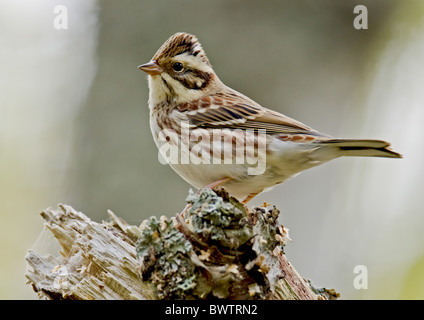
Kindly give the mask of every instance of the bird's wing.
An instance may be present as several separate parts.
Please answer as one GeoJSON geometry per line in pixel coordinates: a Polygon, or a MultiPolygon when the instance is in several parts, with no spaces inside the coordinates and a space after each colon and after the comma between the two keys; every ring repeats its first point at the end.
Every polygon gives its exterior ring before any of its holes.
{"type": "Polygon", "coordinates": [[[233,90],[223,91],[179,106],[179,111],[184,112],[191,125],[203,128],[216,128],[247,129],[257,130],[264,129],[267,133],[287,135],[306,135],[318,137],[327,137],[327,136],[295,120],[277,112],[263,107],[245,96],[233,90]]]}

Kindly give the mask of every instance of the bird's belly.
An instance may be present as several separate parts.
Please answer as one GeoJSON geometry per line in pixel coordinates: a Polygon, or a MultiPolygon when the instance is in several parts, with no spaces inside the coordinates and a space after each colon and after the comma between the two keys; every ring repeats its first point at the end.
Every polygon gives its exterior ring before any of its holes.
{"type": "Polygon", "coordinates": [[[230,178],[232,179],[222,185],[232,195],[240,199],[242,199],[250,194],[259,193],[284,181],[304,170],[319,164],[310,157],[311,147],[302,145],[297,143],[287,142],[279,143],[271,143],[267,145],[267,151],[264,158],[257,158],[255,163],[251,158],[249,163],[246,161],[240,164],[234,162],[230,164],[221,163],[217,164],[210,163],[206,164],[195,164],[191,163],[187,164],[171,164],[171,166],[181,177],[196,188],[200,188],[206,186],[224,178],[230,178]]]}

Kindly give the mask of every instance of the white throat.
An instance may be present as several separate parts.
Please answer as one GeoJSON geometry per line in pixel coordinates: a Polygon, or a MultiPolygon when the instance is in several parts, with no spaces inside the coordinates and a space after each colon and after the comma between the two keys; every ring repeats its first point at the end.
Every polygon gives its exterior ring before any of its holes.
{"type": "Polygon", "coordinates": [[[168,101],[177,104],[188,102],[198,99],[204,96],[206,92],[199,90],[195,90],[189,89],[185,87],[178,81],[174,79],[166,73],[162,73],[161,75],[153,76],[148,75],[149,91],[149,107],[151,108],[156,105],[168,101]],[[164,79],[166,82],[165,84],[164,79]]]}

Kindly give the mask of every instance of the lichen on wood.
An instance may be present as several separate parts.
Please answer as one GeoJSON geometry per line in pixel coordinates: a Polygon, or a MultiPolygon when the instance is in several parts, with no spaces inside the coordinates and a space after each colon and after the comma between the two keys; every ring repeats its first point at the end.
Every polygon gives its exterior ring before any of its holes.
{"type": "Polygon", "coordinates": [[[290,239],[287,229],[278,223],[279,211],[274,207],[257,207],[250,210],[223,190],[202,189],[197,192],[190,192],[187,198],[187,205],[183,212],[171,218],[163,217],[152,217],[142,222],[140,227],[129,225],[110,211],[108,220],[98,224],[69,206],[59,205],[58,210],[47,209],[41,213],[46,227],[58,241],[61,248],[59,256],[42,256],[30,250],[26,257],[28,268],[26,277],[39,296],[49,299],[279,299],[324,299],[338,297],[327,289],[316,290],[299,275],[284,255],[284,247],[290,239]]]}

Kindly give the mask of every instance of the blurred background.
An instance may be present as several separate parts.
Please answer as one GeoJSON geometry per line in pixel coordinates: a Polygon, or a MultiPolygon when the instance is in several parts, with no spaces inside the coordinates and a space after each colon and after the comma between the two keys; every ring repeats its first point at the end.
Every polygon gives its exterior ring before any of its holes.
{"type": "Polygon", "coordinates": [[[182,210],[190,186],[168,167],[160,164],[150,131],[147,106],[148,92],[146,75],[136,67],[148,61],[164,41],[175,32],[184,31],[197,35],[217,73],[223,82],[260,103],[294,118],[322,132],[341,138],[372,138],[390,141],[394,149],[404,155],[405,159],[342,158],[310,170],[255,198],[249,205],[259,205],[266,201],[276,205],[281,211],[280,221],[289,229],[293,242],[286,247],[287,256],[299,273],[317,286],[333,287],[346,299],[424,299],[424,237],[422,145],[424,113],[424,5],[424,1],[362,0],[256,1],[252,0],[176,1],[0,0],[0,214],[2,225],[0,236],[0,299],[36,299],[36,294],[25,283],[25,254],[34,244],[43,228],[39,211],[65,202],[97,221],[107,218],[107,208],[136,226],[148,216],[173,215],[182,210]],[[368,30],[355,30],[353,8],[360,3],[368,8],[368,30]],[[54,29],[54,7],[64,4],[68,14],[68,29],[54,29]],[[356,265],[366,266],[368,273],[368,288],[359,290],[354,287],[356,265]]]}

